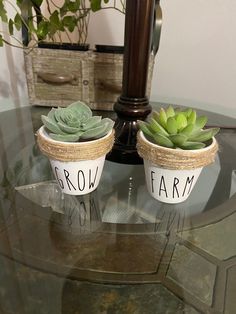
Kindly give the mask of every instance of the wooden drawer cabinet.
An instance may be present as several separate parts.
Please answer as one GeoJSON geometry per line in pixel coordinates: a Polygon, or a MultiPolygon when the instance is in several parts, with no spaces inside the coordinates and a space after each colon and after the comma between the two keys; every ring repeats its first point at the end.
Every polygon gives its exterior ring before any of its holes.
{"type": "MultiPolygon", "coordinates": [[[[32,105],[53,106],[66,106],[75,101],[80,100],[84,101],[93,109],[108,110],[112,110],[114,104],[121,92],[122,82],[123,54],[100,53],[91,51],[84,52],[36,48],[29,53],[25,53],[25,61],[29,100],[32,105]]],[[[150,93],[151,80],[153,67],[153,59],[151,56],[150,60],[148,86],[147,89],[147,94],[150,93]]]]}

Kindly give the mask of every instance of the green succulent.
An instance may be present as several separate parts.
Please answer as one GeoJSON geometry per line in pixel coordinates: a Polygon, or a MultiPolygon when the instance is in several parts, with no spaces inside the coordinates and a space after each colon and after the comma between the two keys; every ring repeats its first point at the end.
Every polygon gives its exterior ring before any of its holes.
{"type": "Polygon", "coordinates": [[[66,142],[70,142],[87,141],[97,139],[102,137],[109,133],[109,132],[113,127],[114,123],[111,119],[107,118],[102,119],[102,116],[92,116],[92,111],[87,105],[79,101],[72,104],[65,108],[52,108],[47,116],[43,115],[41,117],[43,123],[46,128],[49,132],[49,136],[54,140],[66,142]]]}
{"type": "Polygon", "coordinates": [[[147,122],[142,121],[138,121],[138,125],[143,132],[146,138],[153,143],[162,146],[170,148],[178,148],[186,150],[193,150],[203,148],[206,146],[208,141],[219,132],[219,128],[213,128],[203,129],[207,122],[207,116],[197,116],[196,111],[190,108],[182,110],[178,109],[174,109],[171,105],[165,111],[162,107],[159,112],[154,111],[150,117],[147,122]]]}

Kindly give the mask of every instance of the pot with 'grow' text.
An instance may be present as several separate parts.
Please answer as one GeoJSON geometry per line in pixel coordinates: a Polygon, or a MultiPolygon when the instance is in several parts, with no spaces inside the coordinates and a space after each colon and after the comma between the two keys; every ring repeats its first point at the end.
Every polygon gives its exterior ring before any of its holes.
{"type": "Polygon", "coordinates": [[[97,187],[101,177],[106,155],[112,148],[114,140],[113,121],[107,118],[102,119],[100,116],[93,116],[90,108],[82,102],[76,102],[65,108],[52,109],[47,116],[42,116],[42,121],[44,125],[37,131],[37,141],[40,149],[50,160],[53,172],[62,192],[73,195],[83,195],[94,191],[97,187]]]}

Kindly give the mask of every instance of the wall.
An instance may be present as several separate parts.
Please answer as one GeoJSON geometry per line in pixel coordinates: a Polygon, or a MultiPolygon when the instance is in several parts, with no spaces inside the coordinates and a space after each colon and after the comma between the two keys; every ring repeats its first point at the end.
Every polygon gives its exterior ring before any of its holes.
{"type": "MultiPolygon", "coordinates": [[[[236,64],[235,60],[236,50],[235,32],[236,28],[236,0],[164,0],[160,2],[163,10],[163,24],[160,47],[155,64],[151,98],[153,100],[187,105],[191,104],[197,107],[236,116],[235,98],[236,94],[234,85],[236,81],[236,64]]],[[[0,99],[10,95],[16,99],[26,95],[26,88],[24,79],[22,75],[23,60],[21,51],[6,51],[1,48],[0,53],[1,60],[0,69],[0,99]],[[18,96],[14,93],[18,91],[18,96]]],[[[121,44],[123,40],[123,33],[124,17],[116,12],[111,16],[106,11],[91,18],[89,43],[112,43],[121,44]]]]}
{"type": "Polygon", "coordinates": [[[236,0],[166,0],[161,2],[163,10],[163,24],[160,47],[156,63],[152,87],[152,99],[156,99],[162,101],[188,105],[190,103],[199,107],[236,116],[236,102],[235,104],[236,92],[235,86],[236,80],[236,64],[235,60],[236,52],[236,0]]]}
{"type": "MultiPolygon", "coordinates": [[[[6,45],[0,48],[0,101],[0,111],[13,107],[17,107],[22,106],[27,104],[27,91],[25,74],[23,54],[22,50],[18,48],[14,48],[6,45]]],[[[6,31],[6,27],[0,23],[0,29],[6,31]]]]}

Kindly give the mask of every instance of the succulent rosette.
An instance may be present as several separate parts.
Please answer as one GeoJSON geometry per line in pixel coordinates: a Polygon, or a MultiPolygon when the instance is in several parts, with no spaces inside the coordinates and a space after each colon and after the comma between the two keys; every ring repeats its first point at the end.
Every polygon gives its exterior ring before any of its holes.
{"type": "Polygon", "coordinates": [[[53,140],[67,142],[73,142],[88,141],[100,138],[106,135],[112,130],[114,123],[111,119],[107,118],[103,118],[100,116],[93,116],[91,109],[84,103],[79,101],[72,104],[65,108],[52,108],[47,116],[43,115],[41,117],[43,123],[47,130],[49,135],[53,140]]]}
{"type": "Polygon", "coordinates": [[[190,108],[182,110],[178,109],[174,109],[171,105],[166,110],[161,107],[160,112],[154,111],[150,117],[147,122],[141,121],[138,122],[139,127],[142,131],[146,139],[155,144],[169,148],[189,150],[201,149],[208,145],[208,141],[209,141],[219,132],[219,128],[213,128],[203,129],[207,122],[207,117],[203,115],[198,117],[196,111],[190,108]]]}

